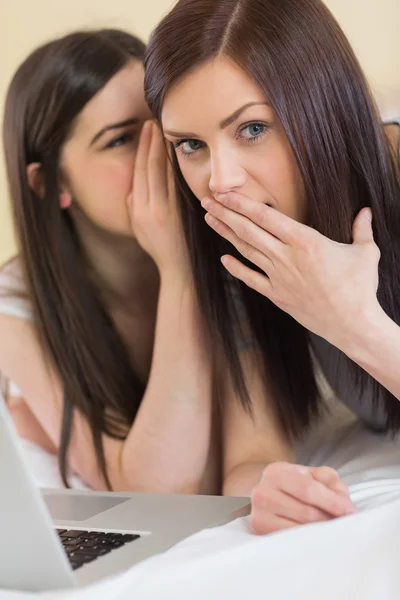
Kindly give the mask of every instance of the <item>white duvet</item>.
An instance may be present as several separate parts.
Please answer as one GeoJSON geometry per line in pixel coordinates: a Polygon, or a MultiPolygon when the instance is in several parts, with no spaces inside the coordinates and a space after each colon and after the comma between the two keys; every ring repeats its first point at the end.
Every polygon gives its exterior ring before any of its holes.
{"type": "MultiPolygon", "coordinates": [[[[83,589],[43,594],[42,598],[77,600],[198,600],[258,598],[278,600],[400,600],[400,437],[393,440],[370,433],[347,415],[335,415],[335,426],[322,426],[299,450],[299,461],[305,464],[328,464],[336,468],[349,486],[352,498],[361,510],[359,514],[321,524],[311,525],[263,537],[256,537],[249,531],[246,519],[241,519],[220,528],[205,530],[185,540],[164,554],[156,556],[134,567],[126,573],[83,589]]],[[[26,453],[39,484],[47,487],[60,484],[54,459],[36,448],[26,444],[26,453]]],[[[38,597],[34,594],[0,591],[0,600],[26,600],[38,597]]],[[[76,487],[83,485],[76,479],[76,487]]]]}

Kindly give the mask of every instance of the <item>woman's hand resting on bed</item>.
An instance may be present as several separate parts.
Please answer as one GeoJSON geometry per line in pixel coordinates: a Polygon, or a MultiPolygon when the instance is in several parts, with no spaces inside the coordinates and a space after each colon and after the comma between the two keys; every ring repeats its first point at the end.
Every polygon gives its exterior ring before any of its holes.
{"type": "Polygon", "coordinates": [[[251,525],[255,533],[259,535],[270,533],[304,524],[329,520],[355,513],[357,509],[350,499],[347,486],[341,481],[337,472],[329,467],[308,467],[282,462],[276,462],[267,466],[260,482],[253,490],[252,497],[251,525]]]}

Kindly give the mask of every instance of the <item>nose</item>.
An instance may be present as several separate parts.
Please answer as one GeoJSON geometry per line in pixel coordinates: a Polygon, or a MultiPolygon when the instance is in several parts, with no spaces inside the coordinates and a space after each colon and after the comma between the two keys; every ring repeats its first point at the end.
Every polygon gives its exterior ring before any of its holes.
{"type": "Polygon", "coordinates": [[[234,151],[230,152],[225,148],[211,156],[211,170],[209,184],[209,188],[213,194],[217,193],[220,194],[227,193],[236,189],[240,188],[245,184],[247,177],[246,171],[240,163],[238,157],[234,151]]]}

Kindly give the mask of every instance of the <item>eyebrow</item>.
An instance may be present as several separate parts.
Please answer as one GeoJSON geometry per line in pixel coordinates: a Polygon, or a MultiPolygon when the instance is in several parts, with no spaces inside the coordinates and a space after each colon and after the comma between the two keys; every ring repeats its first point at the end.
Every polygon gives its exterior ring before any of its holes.
{"type": "Polygon", "coordinates": [[[93,138],[90,143],[90,147],[91,146],[100,138],[107,132],[113,130],[122,128],[130,125],[134,125],[138,124],[139,120],[136,118],[131,118],[133,119],[128,119],[124,121],[119,122],[108,125],[101,129],[93,138]]]}
{"type": "MultiPolygon", "coordinates": [[[[263,102],[251,102],[244,105],[239,108],[233,113],[228,117],[221,121],[219,125],[220,129],[222,130],[226,128],[237,120],[242,113],[247,109],[253,106],[262,105],[270,105],[265,101],[263,102]]],[[[193,133],[187,132],[183,133],[170,130],[164,130],[164,134],[166,134],[176,138],[195,138],[200,137],[193,133]]]]}

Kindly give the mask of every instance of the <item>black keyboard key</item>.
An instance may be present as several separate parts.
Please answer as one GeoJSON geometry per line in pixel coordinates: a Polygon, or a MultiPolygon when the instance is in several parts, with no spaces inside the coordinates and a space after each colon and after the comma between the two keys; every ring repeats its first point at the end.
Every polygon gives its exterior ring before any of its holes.
{"type": "Polygon", "coordinates": [[[83,532],[82,539],[86,541],[93,540],[97,539],[101,534],[98,532],[83,532]]]}
{"type": "Polygon", "coordinates": [[[85,553],[89,554],[93,554],[96,556],[102,556],[112,551],[112,548],[90,548],[82,546],[79,547],[75,550],[85,553]]]}
{"type": "Polygon", "coordinates": [[[83,534],[88,533],[80,530],[66,530],[59,536],[63,539],[69,539],[82,536],[83,534]]]}
{"type": "Polygon", "coordinates": [[[100,540],[94,540],[93,546],[99,547],[103,547],[107,548],[107,547],[111,548],[114,547],[114,542],[111,540],[104,540],[98,539],[100,540]]]}
{"type": "Polygon", "coordinates": [[[93,552],[96,552],[99,556],[103,556],[103,554],[107,554],[113,550],[115,549],[111,546],[93,546],[90,548],[84,548],[87,550],[93,550],[93,552]]]}
{"type": "Polygon", "coordinates": [[[79,545],[80,542],[79,538],[74,538],[76,539],[70,539],[62,540],[63,546],[66,547],[73,547],[79,545]]]}
{"type": "Polygon", "coordinates": [[[58,530],[58,534],[68,557],[71,565],[74,570],[110,552],[115,549],[119,548],[130,542],[140,538],[140,535],[130,534],[95,532],[90,532],[79,530],[58,530]]]}
{"type": "Polygon", "coordinates": [[[98,554],[94,551],[91,551],[87,549],[82,549],[78,547],[77,549],[70,553],[70,555],[72,558],[77,557],[82,557],[89,556],[96,557],[97,555],[98,554]]]}
{"type": "Polygon", "coordinates": [[[125,542],[126,543],[133,541],[139,538],[140,538],[140,536],[136,534],[121,534],[121,536],[125,542]]]}
{"type": "Polygon", "coordinates": [[[76,545],[71,547],[65,547],[64,545],[64,550],[65,550],[68,556],[69,556],[75,552],[75,551],[79,549],[79,547],[80,546],[76,545]]]}
{"type": "Polygon", "coordinates": [[[86,553],[82,551],[77,550],[70,554],[69,557],[71,560],[83,563],[87,563],[92,561],[96,559],[97,555],[93,553],[93,554],[86,553]]]}

